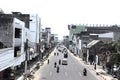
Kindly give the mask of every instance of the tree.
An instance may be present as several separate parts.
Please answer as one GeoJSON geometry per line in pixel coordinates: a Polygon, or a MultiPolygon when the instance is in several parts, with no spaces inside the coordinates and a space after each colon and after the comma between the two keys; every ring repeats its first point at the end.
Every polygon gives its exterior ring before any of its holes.
{"type": "Polygon", "coordinates": [[[112,55],[111,53],[110,60],[113,64],[115,64],[120,65],[120,54],[118,53],[113,53],[112,55]]]}

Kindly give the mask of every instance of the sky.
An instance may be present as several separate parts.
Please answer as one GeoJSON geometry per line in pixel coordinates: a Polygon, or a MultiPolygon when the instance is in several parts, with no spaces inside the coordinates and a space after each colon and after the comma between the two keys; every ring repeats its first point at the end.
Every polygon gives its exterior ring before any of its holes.
{"type": "Polygon", "coordinates": [[[6,13],[10,13],[15,11],[23,13],[34,14],[32,13],[38,14],[41,19],[42,28],[49,27],[50,27],[53,34],[58,34],[60,40],[61,39],[63,38],[63,36],[69,35],[69,33],[67,25],[70,24],[77,24],[75,25],[82,24],[116,24],[120,25],[120,1],[118,0],[0,0],[0,8],[6,13]]]}

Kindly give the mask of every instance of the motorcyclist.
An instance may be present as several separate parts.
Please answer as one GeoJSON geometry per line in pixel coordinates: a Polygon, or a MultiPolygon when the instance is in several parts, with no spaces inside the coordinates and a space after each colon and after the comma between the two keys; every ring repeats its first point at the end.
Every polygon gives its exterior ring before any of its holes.
{"type": "Polygon", "coordinates": [[[59,54],[60,53],[57,53],[57,57],[59,54]]]}
{"type": "Polygon", "coordinates": [[[48,60],[48,65],[49,63],[49,58],[48,60]]]}
{"type": "Polygon", "coordinates": [[[86,76],[87,76],[87,69],[85,67],[83,70],[83,75],[86,76]]]}
{"type": "Polygon", "coordinates": [[[56,68],[57,63],[55,61],[54,66],[56,68]]]}
{"type": "Polygon", "coordinates": [[[59,73],[59,66],[57,66],[57,73],[59,73]]]}
{"type": "Polygon", "coordinates": [[[55,51],[54,54],[55,55],[56,55],[55,51]]]}
{"type": "Polygon", "coordinates": [[[61,60],[59,60],[59,64],[61,64],[61,60]]]}

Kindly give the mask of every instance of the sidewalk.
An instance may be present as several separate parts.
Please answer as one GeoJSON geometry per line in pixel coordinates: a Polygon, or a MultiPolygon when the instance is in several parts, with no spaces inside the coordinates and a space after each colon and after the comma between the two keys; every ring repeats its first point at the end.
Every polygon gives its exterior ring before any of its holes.
{"type": "MultiPolygon", "coordinates": [[[[33,77],[37,75],[37,73],[39,70],[41,68],[37,69],[36,70],[36,66],[39,64],[40,67],[45,63],[46,63],[46,61],[49,56],[48,54],[48,56],[44,56],[42,61],[39,61],[34,64],[30,69],[29,74],[30,72],[33,76],[33,77]]],[[[16,80],[23,80],[24,76],[22,75],[16,80]]],[[[34,77],[36,78],[32,79],[33,80],[39,80],[39,77],[34,77]]],[[[54,52],[54,51],[53,49],[50,53],[54,52]]]]}
{"type": "MultiPolygon", "coordinates": [[[[29,73],[31,73],[33,75],[34,74],[36,70],[35,70],[37,65],[39,64],[40,66],[40,62],[39,61],[33,65],[30,69],[29,73]]],[[[22,75],[16,80],[23,80],[24,76],[22,75]]]]}
{"type": "MultiPolygon", "coordinates": [[[[104,80],[119,80],[115,78],[111,75],[107,74],[107,72],[106,71],[102,69],[102,66],[96,65],[96,70],[94,69],[94,65],[86,64],[80,57],[76,56],[74,57],[79,60],[81,64],[87,67],[87,68],[90,72],[93,71],[93,74],[94,72],[95,76],[99,76],[104,80]]],[[[101,80],[100,78],[99,80],[101,80]]]]}

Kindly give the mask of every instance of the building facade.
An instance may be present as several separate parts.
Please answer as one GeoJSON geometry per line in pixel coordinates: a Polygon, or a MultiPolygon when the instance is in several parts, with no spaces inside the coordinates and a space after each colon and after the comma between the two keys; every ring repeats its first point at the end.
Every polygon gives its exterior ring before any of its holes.
{"type": "MultiPolygon", "coordinates": [[[[41,22],[39,16],[35,14],[22,14],[19,12],[14,12],[11,14],[3,14],[5,13],[0,14],[0,34],[1,32],[0,41],[0,72],[1,76],[0,79],[5,78],[4,75],[9,76],[10,76],[10,73],[6,74],[5,75],[6,71],[10,71],[10,68],[16,68],[16,66],[21,66],[21,65],[26,59],[26,50],[27,52],[27,60],[31,60],[36,57],[36,56],[40,54],[39,49],[40,51],[40,32],[41,22]],[[28,42],[27,46],[26,44],[26,39],[28,42]]],[[[6,80],[8,80],[8,77],[6,77],[6,80]]]]}

